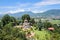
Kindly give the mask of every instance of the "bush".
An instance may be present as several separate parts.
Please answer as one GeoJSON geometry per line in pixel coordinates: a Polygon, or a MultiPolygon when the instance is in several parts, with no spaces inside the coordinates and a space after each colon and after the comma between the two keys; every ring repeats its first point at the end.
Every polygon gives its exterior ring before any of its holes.
{"type": "Polygon", "coordinates": [[[25,32],[18,28],[13,27],[11,23],[8,24],[3,27],[4,28],[0,30],[0,40],[26,40],[25,36],[25,32]]]}

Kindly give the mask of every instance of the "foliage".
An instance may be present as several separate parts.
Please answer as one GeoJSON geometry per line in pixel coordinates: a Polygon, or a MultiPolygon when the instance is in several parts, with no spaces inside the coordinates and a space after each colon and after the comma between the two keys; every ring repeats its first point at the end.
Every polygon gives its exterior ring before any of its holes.
{"type": "Polygon", "coordinates": [[[51,40],[60,40],[60,34],[58,33],[51,33],[51,40]]]}
{"type": "Polygon", "coordinates": [[[42,22],[40,19],[38,23],[37,21],[37,28],[40,30],[43,28],[49,29],[47,28],[52,27],[52,24],[51,23],[47,21],[43,22],[42,22]]]}
{"type": "Polygon", "coordinates": [[[41,30],[43,28],[43,24],[40,19],[39,22],[38,21],[37,26],[38,30],[41,30]]]}
{"type": "Polygon", "coordinates": [[[1,21],[0,23],[0,28],[1,30],[3,25],[1,21]]]}
{"type": "Polygon", "coordinates": [[[46,21],[45,23],[44,21],[44,28],[48,28],[53,26],[52,25],[51,23],[46,21]]]}
{"type": "Polygon", "coordinates": [[[4,16],[2,19],[3,26],[7,24],[11,21],[10,16],[7,14],[5,15],[4,16]]]}
{"type": "Polygon", "coordinates": [[[29,21],[30,20],[30,16],[28,14],[24,14],[22,17],[22,21],[23,20],[27,19],[29,21]]]}
{"type": "Polygon", "coordinates": [[[16,19],[14,17],[10,17],[7,13],[6,15],[4,15],[1,21],[3,23],[3,27],[4,26],[9,23],[11,22],[15,23],[16,26],[16,19]]]}
{"type": "Polygon", "coordinates": [[[35,30],[35,38],[38,40],[50,40],[50,36],[51,37],[49,32],[47,30],[43,30],[41,31],[35,30]]]}
{"type": "Polygon", "coordinates": [[[50,22],[47,21],[43,22],[40,19],[39,22],[36,23],[34,20],[34,18],[30,18],[30,16],[28,14],[26,14],[22,16],[22,20],[16,20],[14,17],[11,17],[8,14],[4,15],[4,17],[2,19],[0,23],[0,40],[27,40],[27,38],[26,38],[26,33],[28,33],[29,34],[30,32],[34,32],[36,34],[34,35],[35,36],[30,38],[30,39],[35,39],[35,40],[60,40],[60,25],[57,25],[57,24],[52,24],[50,22]],[[23,31],[23,28],[16,28],[16,27],[14,27],[16,24],[18,25],[23,22],[26,18],[30,23],[33,23],[31,24],[32,26],[31,29],[25,30],[23,31]],[[54,31],[45,30],[48,29],[49,27],[54,27],[55,30],[54,31]],[[1,29],[1,28],[3,28],[1,29]],[[45,29],[45,28],[47,28],[45,29]],[[42,29],[42,30],[41,29],[42,29]],[[41,30],[41,31],[40,31],[41,30]]]}
{"type": "Polygon", "coordinates": [[[12,27],[12,24],[10,23],[6,25],[3,27],[4,28],[0,30],[0,40],[26,40],[25,36],[25,32],[21,30],[18,28],[12,27]]]}
{"type": "Polygon", "coordinates": [[[35,23],[35,22],[34,18],[31,18],[30,21],[31,25],[34,25],[35,23]]]}
{"type": "Polygon", "coordinates": [[[17,20],[17,25],[22,25],[23,21],[21,20],[17,20]]]}

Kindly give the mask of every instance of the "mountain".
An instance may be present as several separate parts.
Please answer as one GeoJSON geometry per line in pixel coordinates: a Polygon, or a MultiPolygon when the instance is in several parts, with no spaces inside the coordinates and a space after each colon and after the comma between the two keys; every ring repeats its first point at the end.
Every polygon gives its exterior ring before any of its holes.
{"type": "Polygon", "coordinates": [[[4,15],[5,14],[0,14],[0,20],[4,15]]]}
{"type": "Polygon", "coordinates": [[[41,13],[34,13],[30,11],[20,12],[11,14],[10,12],[9,15],[12,16],[13,16],[17,18],[19,17],[19,19],[22,15],[27,14],[31,15],[29,16],[36,18],[37,17],[41,18],[39,17],[46,18],[60,18],[60,9],[51,9],[53,10],[49,10],[45,12],[41,13]]]}
{"type": "Polygon", "coordinates": [[[31,17],[35,15],[33,12],[29,11],[24,11],[26,12],[20,12],[12,14],[8,14],[11,16],[18,17],[20,17],[25,14],[29,14],[31,17]]]}
{"type": "Polygon", "coordinates": [[[56,18],[60,18],[60,9],[52,9],[54,10],[49,10],[43,13],[42,12],[42,16],[49,17],[56,18]]]}

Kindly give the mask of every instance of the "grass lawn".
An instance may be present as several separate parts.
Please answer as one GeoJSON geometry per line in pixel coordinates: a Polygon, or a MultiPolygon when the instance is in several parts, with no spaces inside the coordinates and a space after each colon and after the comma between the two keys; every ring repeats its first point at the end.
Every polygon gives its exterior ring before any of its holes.
{"type": "Polygon", "coordinates": [[[35,37],[37,37],[37,40],[50,40],[50,35],[48,31],[44,30],[41,31],[35,30],[35,37]]]}
{"type": "Polygon", "coordinates": [[[51,24],[60,24],[60,20],[53,20],[49,22],[53,23],[51,24]]]}

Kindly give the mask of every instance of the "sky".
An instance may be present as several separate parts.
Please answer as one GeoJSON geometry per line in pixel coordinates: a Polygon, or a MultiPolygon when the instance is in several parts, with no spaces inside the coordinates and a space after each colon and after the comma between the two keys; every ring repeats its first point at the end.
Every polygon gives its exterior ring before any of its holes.
{"type": "Polygon", "coordinates": [[[60,0],[0,0],[0,14],[13,13],[11,14],[19,12],[30,11],[36,13],[40,13],[44,12],[48,10],[55,9],[60,9],[60,0]]]}

